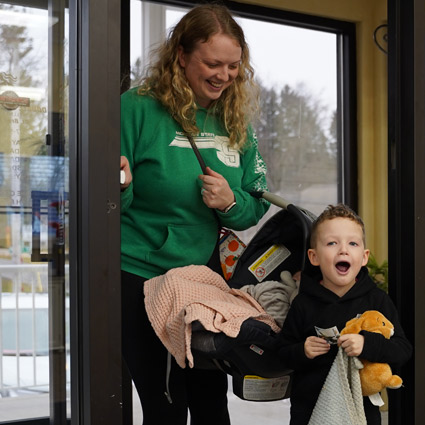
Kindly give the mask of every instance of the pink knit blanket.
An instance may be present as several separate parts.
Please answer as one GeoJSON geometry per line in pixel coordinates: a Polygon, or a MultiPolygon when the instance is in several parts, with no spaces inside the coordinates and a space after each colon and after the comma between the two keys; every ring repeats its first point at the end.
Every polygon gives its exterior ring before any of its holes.
{"type": "Polygon", "coordinates": [[[165,274],[146,281],[144,285],[145,302],[147,314],[155,332],[169,352],[174,356],[178,364],[184,369],[186,357],[190,367],[194,367],[194,360],[191,351],[191,343],[192,321],[199,321],[207,330],[218,333],[223,332],[230,337],[236,337],[240,330],[241,325],[247,318],[254,318],[267,324],[277,333],[280,329],[272,317],[266,313],[257,301],[248,294],[240,290],[230,288],[224,279],[207,267],[193,265],[170,270],[165,274]]]}

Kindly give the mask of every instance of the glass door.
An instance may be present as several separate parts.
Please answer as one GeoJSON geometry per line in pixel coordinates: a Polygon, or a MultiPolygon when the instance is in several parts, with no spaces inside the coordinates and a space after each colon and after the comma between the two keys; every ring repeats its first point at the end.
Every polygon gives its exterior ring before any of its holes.
{"type": "Polygon", "coordinates": [[[24,2],[0,2],[0,141],[0,423],[29,420],[33,418],[50,417],[50,422],[59,425],[66,423],[69,398],[69,337],[68,196],[69,190],[68,137],[68,13],[64,0],[40,2],[36,0],[24,2]]]}

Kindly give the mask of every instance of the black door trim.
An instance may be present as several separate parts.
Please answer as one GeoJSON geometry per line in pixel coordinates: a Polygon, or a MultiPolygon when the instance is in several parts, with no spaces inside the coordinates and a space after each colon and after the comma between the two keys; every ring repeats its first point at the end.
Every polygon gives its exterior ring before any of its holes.
{"type": "Polygon", "coordinates": [[[111,424],[118,425],[122,424],[121,361],[120,251],[120,193],[119,182],[120,130],[120,0],[77,0],[70,3],[70,187],[71,197],[70,201],[71,339],[71,412],[73,425],[98,425],[111,424]]]}
{"type": "Polygon", "coordinates": [[[425,389],[425,366],[423,360],[425,356],[425,334],[422,329],[425,322],[425,289],[424,285],[425,271],[424,253],[425,239],[425,193],[424,189],[425,173],[425,98],[425,77],[423,72],[425,65],[425,53],[423,48],[425,9],[424,0],[388,0],[389,65],[388,80],[389,107],[388,112],[389,131],[388,148],[389,197],[389,292],[397,307],[403,327],[409,339],[414,345],[414,357],[399,373],[404,381],[404,386],[401,390],[389,391],[389,417],[391,425],[414,424],[422,424],[425,416],[425,405],[422,400],[425,389]]]}

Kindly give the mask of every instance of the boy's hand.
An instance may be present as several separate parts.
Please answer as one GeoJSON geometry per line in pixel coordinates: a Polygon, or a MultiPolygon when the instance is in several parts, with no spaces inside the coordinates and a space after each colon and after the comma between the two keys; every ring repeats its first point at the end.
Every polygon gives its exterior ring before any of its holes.
{"type": "Polygon", "coordinates": [[[363,350],[364,342],[364,336],[359,334],[345,334],[340,336],[338,340],[338,346],[342,347],[348,356],[359,356],[363,350]]]}
{"type": "Polygon", "coordinates": [[[304,344],[304,351],[307,358],[312,359],[320,355],[326,354],[329,351],[330,347],[329,343],[324,339],[319,337],[313,336],[309,336],[306,340],[304,344]]]}

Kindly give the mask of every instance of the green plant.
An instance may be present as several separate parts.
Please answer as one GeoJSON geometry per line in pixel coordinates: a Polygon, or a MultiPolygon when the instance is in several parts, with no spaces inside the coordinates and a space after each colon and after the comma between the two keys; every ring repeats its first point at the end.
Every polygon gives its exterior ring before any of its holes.
{"type": "Polygon", "coordinates": [[[367,266],[370,275],[373,281],[383,290],[388,293],[388,261],[384,260],[380,265],[372,253],[371,253],[368,261],[367,266]]]}

